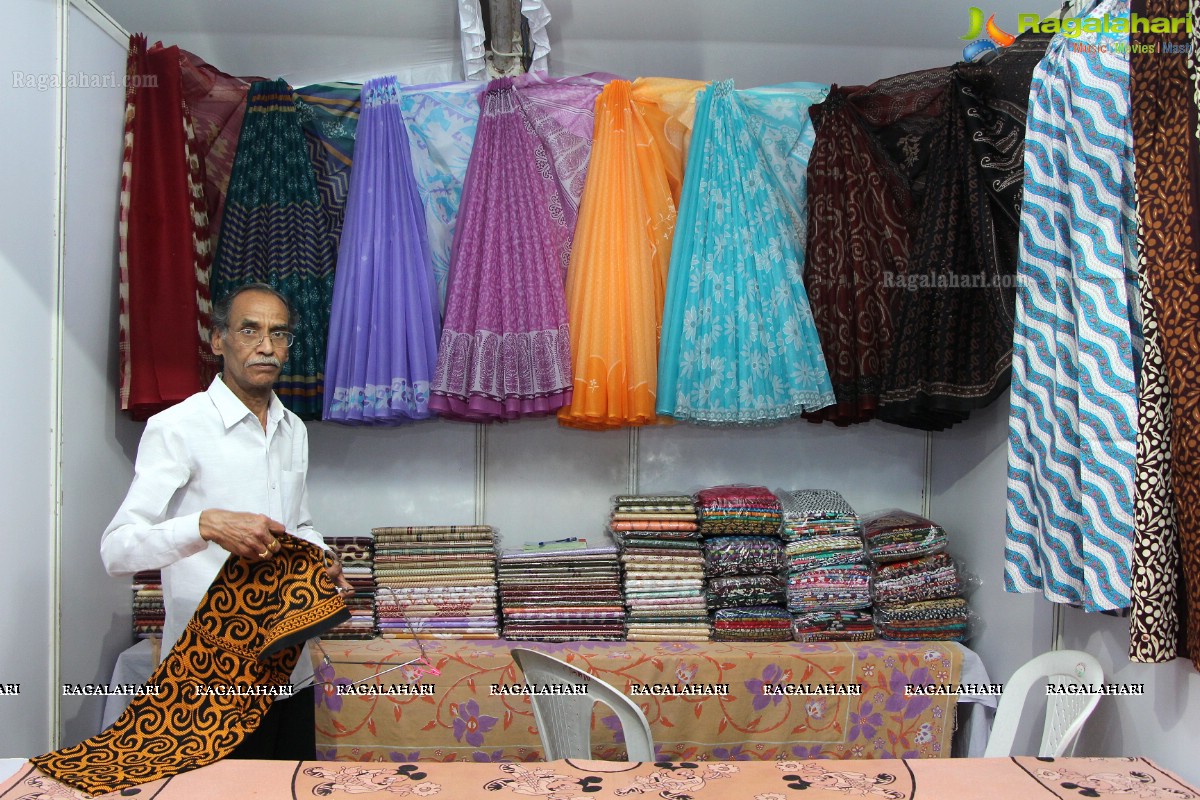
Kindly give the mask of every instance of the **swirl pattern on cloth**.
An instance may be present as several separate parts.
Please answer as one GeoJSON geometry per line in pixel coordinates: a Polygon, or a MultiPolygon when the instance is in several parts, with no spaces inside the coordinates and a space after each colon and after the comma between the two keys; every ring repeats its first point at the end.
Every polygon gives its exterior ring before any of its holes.
{"type": "Polygon", "coordinates": [[[110,728],[76,745],[29,759],[44,773],[93,796],[127,788],[210,764],[228,755],[259,726],[274,697],[288,694],[288,681],[305,641],[349,619],[349,613],[326,573],[320,548],[296,537],[283,536],[279,553],[269,560],[252,563],[233,555],[228,559],[177,642],[146,683],[157,691],[138,695],[110,728]]]}

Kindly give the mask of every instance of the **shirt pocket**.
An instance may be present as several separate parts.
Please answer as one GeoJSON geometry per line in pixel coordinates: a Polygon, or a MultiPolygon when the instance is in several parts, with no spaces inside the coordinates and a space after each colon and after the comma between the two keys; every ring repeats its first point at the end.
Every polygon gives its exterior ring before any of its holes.
{"type": "Polygon", "coordinates": [[[289,532],[294,532],[302,520],[301,518],[305,487],[305,473],[301,471],[283,471],[281,478],[281,498],[284,517],[282,521],[289,532]]]}

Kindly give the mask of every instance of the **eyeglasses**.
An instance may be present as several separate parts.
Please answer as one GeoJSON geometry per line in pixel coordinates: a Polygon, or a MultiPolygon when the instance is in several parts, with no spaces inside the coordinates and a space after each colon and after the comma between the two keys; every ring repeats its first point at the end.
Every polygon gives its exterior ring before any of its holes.
{"type": "Polygon", "coordinates": [[[295,335],[292,331],[278,330],[265,333],[255,328],[248,327],[233,331],[234,338],[241,344],[247,347],[256,347],[269,335],[272,345],[277,347],[288,348],[292,345],[295,339],[295,335]]]}

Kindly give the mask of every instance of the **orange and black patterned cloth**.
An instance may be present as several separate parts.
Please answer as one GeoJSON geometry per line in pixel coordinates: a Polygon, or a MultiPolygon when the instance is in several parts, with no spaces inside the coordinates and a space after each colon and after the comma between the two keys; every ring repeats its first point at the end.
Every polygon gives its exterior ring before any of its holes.
{"type": "Polygon", "coordinates": [[[76,745],[33,758],[31,762],[45,774],[92,795],[113,792],[203,766],[225,757],[258,727],[274,698],[290,696],[289,680],[305,641],[348,619],[349,614],[324,567],[323,551],[309,542],[284,535],[279,552],[269,560],[252,563],[233,555],[227,560],[177,642],[146,683],[148,693],[137,696],[109,729],[76,745]]]}

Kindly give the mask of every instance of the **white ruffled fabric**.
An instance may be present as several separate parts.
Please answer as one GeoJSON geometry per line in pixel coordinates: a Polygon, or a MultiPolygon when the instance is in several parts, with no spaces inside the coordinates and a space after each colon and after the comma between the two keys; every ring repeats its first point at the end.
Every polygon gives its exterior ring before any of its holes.
{"type": "MultiPolygon", "coordinates": [[[[480,0],[459,0],[460,34],[463,59],[463,69],[464,79],[470,81],[489,81],[486,58],[486,37],[480,0]]],[[[529,72],[548,72],[548,60],[551,47],[547,28],[552,17],[544,0],[522,0],[521,12],[528,22],[533,49],[532,60],[529,72]]]]}
{"type": "Polygon", "coordinates": [[[551,18],[550,12],[546,5],[544,0],[522,0],[521,14],[528,20],[530,32],[530,38],[533,45],[533,56],[529,72],[549,72],[548,59],[551,48],[547,28],[551,18]]]}
{"type": "Polygon", "coordinates": [[[480,0],[459,0],[460,34],[463,59],[463,72],[465,80],[474,81],[488,81],[486,62],[485,33],[480,0]]]}

